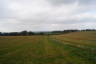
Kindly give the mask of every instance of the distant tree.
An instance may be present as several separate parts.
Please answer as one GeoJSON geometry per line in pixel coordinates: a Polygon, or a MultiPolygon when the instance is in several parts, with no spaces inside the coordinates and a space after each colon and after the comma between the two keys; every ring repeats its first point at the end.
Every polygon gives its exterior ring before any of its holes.
{"type": "Polygon", "coordinates": [[[2,36],[2,32],[0,32],[0,36],[2,36]]]}
{"type": "Polygon", "coordinates": [[[34,32],[30,31],[29,30],[28,35],[35,35],[34,32]]]}
{"type": "Polygon", "coordinates": [[[79,30],[64,30],[63,32],[65,33],[76,32],[81,31],[79,30]]]}
{"type": "Polygon", "coordinates": [[[29,35],[28,34],[28,32],[27,31],[24,31],[20,32],[20,35],[25,36],[29,35]]]}
{"type": "Polygon", "coordinates": [[[69,29],[71,30],[58,31],[45,32],[35,32],[29,31],[29,32],[25,30],[26,31],[16,32],[9,32],[11,33],[6,32],[2,33],[4,32],[0,32],[0,36],[25,36],[38,35],[49,35],[60,34],[64,34],[72,32],[85,31],[96,31],[96,29],[87,29],[81,30],[77,30],[73,29],[75,30],[69,29]]]}
{"type": "Polygon", "coordinates": [[[10,36],[9,33],[2,33],[2,36],[10,36]]]}
{"type": "Polygon", "coordinates": [[[46,33],[40,32],[40,35],[44,35],[46,33]]]}
{"type": "Polygon", "coordinates": [[[83,31],[96,31],[96,29],[83,29],[85,30],[80,30],[83,31]]]}
{"type": "Polygon", "coordinates": [[[40,32],[38,33],[36,34],[38,35],[44,35],[44,32],[40,32]]]}
{"type": "Polygon", "coordinates": [[[8,34],[11,36],[18,36],[20,34],[17,32],[12,32],[8,34]]]}

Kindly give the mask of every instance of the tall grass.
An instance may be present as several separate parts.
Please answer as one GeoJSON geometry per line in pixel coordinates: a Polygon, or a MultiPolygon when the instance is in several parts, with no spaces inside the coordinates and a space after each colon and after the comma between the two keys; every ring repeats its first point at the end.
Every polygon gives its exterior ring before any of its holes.
{"type": "Polygon", "coordinates": [[[96,38],[96,32],[78,32],[76,33],[72,33],[64,35],[57,35],[45,36],[47,35],[39,36],[8,36],[0,37],[0,64],[95,64],[96,62],[96,41],[95,36],[96,38]]]}

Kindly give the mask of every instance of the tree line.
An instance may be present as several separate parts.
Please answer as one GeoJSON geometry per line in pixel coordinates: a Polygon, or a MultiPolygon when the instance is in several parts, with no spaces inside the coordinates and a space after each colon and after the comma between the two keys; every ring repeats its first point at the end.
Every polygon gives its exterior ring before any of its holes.
{"type": "Polygon", "coordinates": [[[0,32],[0,36],[26,36],[39,35],[49,35],[60,34],[64,34],[73,32],[77,32],[88,31],[96,31],[96,29],[86,29],[84,30],[69,30],[57,31],[44,32],[36,32],[28,31],[24,30],[26,31],[16,32],[0,32]]]}

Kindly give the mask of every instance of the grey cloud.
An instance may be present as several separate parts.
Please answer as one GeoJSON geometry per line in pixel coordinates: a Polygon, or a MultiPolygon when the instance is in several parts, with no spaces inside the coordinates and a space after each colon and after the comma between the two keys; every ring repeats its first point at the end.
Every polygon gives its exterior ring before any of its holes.
{"type": "Polygon", "coordinates": [[[48,0],[51,4],[56,5],[69,4],[71,4],[77,1],[75,0],[48,0]]]}
{"type": "Polygon", "coordinates": [[[94,0],[0,0],[0,31],[16,31],[27,30],[38,31],[42,31],[47,30],[45,31],[52,30],[58,30],[69,29],[74,28],[72,29],[79,28],[77,29],[85,28],[80,26],[85,25],[86,25],[90,27],[91,26],[95,28],[96,24],[96,14],[95,10],[96,12],[95,5],[96,1],[94,0]],[[86,13],[87,11],[88,15],[84,13],[86,13]],[[94,11],[94,12],[92,11],[93,9],[94,11]],[[90,6],[92,7],[89,7],[90,6]]]}
{"type": "Polygon", "coordinates": [[[78,2],[82,5],[96,5],[96,0],[78,0],[78,2]]]}
{"type": "Polygon", "coordinates": [[[6,19],[12,17],[12,14],[10,13],[12,13],[10,9],[8,7],[8,3],[7,2],[9,1],[4,0],[0,0],[0,20],[6,19]]]}
{"type": "Polygon", "coordinates": [[[51,4],[56,5],[68,4],[72,4],[77,2],[79,6],[80,5],[83,6],[81,5],[85,6],[83,5],[88,6],[96,5],[96,0],[48,0],[51,4]]]}
{"type": "Polygon", "coordinates": [[[6,17],[6,13],[7,13],[5,6],[6,7],[4,4],[4,2],[0,0],[0,18],[2,18],[6,17]]]}

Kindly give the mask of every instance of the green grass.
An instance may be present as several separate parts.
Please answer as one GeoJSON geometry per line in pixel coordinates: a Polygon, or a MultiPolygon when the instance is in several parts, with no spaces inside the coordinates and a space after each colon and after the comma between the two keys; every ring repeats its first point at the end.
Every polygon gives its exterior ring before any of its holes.
{"type": "Polygon", "coordinates": [[[95,36],[96,38],[96,32],[75,32],[77,33],[73,33],[62,35],[52,35],[48,36],[44,35],[45,36],[6,36],[0,37],[0,64],[96,64],[96,41],[95,36]]]}

